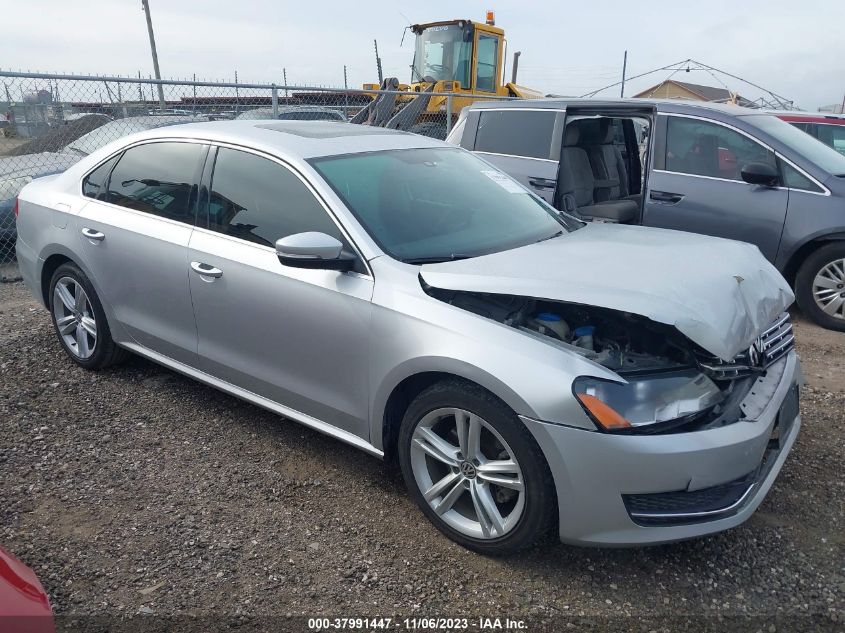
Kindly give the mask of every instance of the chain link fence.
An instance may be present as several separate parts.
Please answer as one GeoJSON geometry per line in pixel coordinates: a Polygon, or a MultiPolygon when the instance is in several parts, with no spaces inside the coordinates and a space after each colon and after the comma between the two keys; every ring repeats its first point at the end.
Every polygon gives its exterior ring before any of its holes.
{"type": "Polygon", "coordinates": [[[190,122],[242,119],[329,120],[391,127],[444,139],[462,107],[469,104],[471,100],[449,93],[396,91],[399,82],[386,80],[379,90],[342,89],[254,84],[157,80],[110,77],[0,72],[0,248],[0,276],[4,281],[18,278],[14,249],[16,234],[14,207],[17,194],[32,179],[62,172],[95,150],[125,135],[148,129],[190,122]]]}

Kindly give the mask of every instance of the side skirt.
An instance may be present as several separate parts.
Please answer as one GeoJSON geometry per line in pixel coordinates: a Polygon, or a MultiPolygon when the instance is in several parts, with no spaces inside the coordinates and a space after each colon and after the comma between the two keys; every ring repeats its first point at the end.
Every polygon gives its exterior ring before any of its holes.
{"type": "Polygon", "coordinates": [[[282,416],[300,423],[319,432],[353,446],[381,459],[385,458],[384,453],[360,437],[336,427],[323,421],[302,413],[232,384],[134,343],[125,342],[120,345],[134,353],[212,387],[282,416]]]}

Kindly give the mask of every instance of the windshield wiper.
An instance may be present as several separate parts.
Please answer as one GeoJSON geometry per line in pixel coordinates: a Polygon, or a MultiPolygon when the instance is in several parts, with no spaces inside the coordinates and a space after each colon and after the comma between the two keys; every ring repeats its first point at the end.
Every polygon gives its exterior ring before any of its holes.
{"type": "Polygon", "coordinates": [[[549,236],[538,240],[534,243],[538,243],[546,241],[562,236],[564,232],[565,231],[561,230],[549,236]]]}
{"type": "Polygon", "coordinates": [[[441,263],[449,261],[455,261],[467,259],[473,257],[472,255],[458,254],[452,253],[454,254],[437,256],[412,258],[401,259],[402,262],[413,265],[419,265],[433,263],[441,263]]]}

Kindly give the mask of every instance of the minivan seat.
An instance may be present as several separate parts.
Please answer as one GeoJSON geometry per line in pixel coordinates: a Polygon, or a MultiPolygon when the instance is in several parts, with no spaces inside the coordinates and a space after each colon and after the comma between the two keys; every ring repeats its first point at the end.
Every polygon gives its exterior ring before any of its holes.
{"type": "Polygon", "coordinates": [[[581,132],[579,125],[571,124],[565,128],[559,171],[557,192],[555,198],[555,207],[586,219],[602,219],[621,223],[630,222],[636,218],[638,209],[637,204],[630,200],[612,200],[596,202],[594,197],[597,183],[586,149],[578,146],[581,132]]]}
{"type": "Polygon", "coordinates": [[[626,165],[620,150],[614,142],[614,129],[609,118],[598,120],[585,120],[584,123],[592,124],[589,129],[591,133],[586,139],[582,137],[580,144],[587,149],[595,177],[600,181],[605,181],[608,186],[602,187],[597,183],[596,199],[600,201],[611,200],[629,199],[638,204],[642,197],[638,194],[631,194],[629,187],[629,177],[626,165]]]}

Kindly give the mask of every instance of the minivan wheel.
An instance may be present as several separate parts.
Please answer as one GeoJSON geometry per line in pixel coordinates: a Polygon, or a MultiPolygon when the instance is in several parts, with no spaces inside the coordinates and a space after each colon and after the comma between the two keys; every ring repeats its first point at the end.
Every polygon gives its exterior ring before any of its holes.
{"type": "Polygon", "coordinates": [[[802,264],[796,276],[796,300],[803,313],[818,325],[829,329],[845,331],[845,242],[833,242],[813,252],[802,264]]]}
{"type": "Polygon", "coordinates": [[[434,384],[416,397],[404,415],[399,436],[399,461],[406,484],[414,500],[439,530],[458,543],[474,551],[496,555],[512,553],[537,541],[553,524],[556,511],[555,493],[548,465],[538,445],[521,421],[502,401],[476,385],[456,380],[449,380],[434,384]]]}
{"type": "Polygon", "coordinates": [[[81,367],[92,370],[100,369],[122,361],[128,356],[128,352],[117,346],[112,339],[103,308],[89,279],[75,264],[65,263],[57,268],[51,280],[49,290],[49,306],[53,324],[60,343],[70,358],[81,367]]]}

